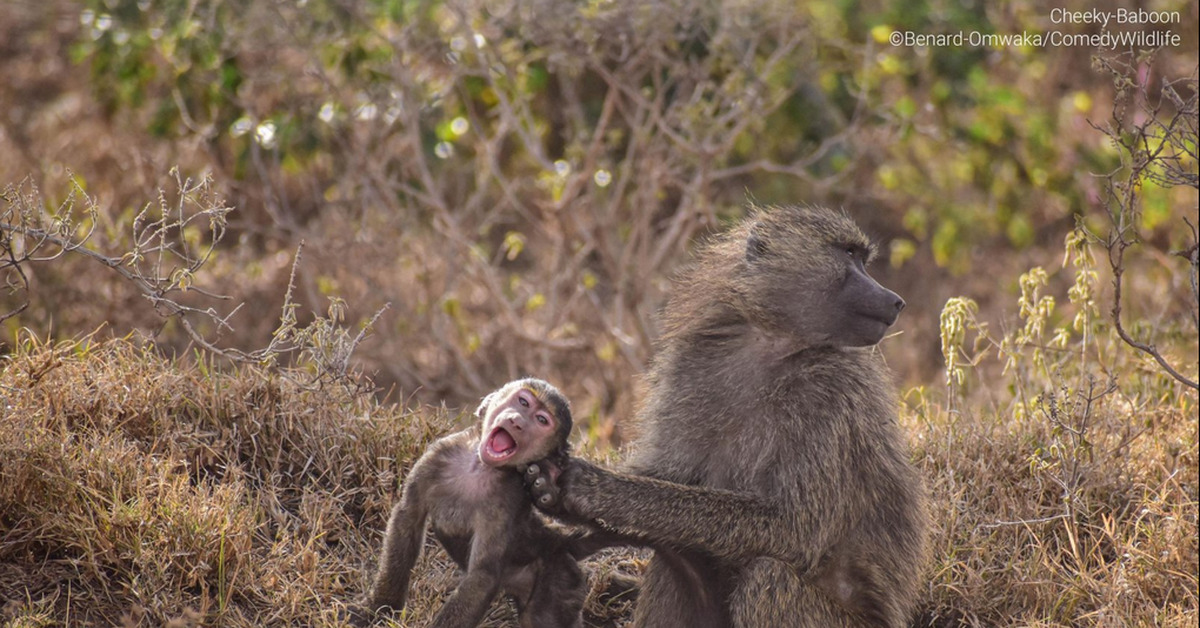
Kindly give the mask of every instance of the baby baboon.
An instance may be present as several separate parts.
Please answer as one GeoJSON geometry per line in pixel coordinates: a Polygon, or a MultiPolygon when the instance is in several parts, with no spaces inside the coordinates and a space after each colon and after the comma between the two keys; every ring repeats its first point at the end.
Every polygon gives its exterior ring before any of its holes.
{"type": "Polygon", "coordinates": [[[368,602],[372,611],[385,607],[400,609],[405,605],[410,573],[422,547],[428,519],[435,536],[466,574],[431,624],[438,628],[473,628],[481,622],[498,591],[515,599],[522,628],[563,628],[581,626],[581,611],[586,592],[586,580],[571,552],[571,538],[546,526],[533,512],[516,468],[547,457],[564,465],[572,421],[567,400],[557,389],[543,381],[531,378],[513,381],[484,398],[476,413],[483,425],[436,440],[411,469],[390,519],[375,581],[368,602]]]}
{"type": "Polygon", "coordinates": [[[761,210],[707,247],[675,287],[665,312],[664,333],[649,375],[649,393],[639,413],[642,436],[634,442],[624,474],[572,459],[556,479],[535,466],[527,474],[534,498],[557,506],[546,509],[572,520],[588,522],[656,549],[644,578],[633,625],[641,628],[902,626],[911,612],[917,592],[926,541],[925,493],[896,424],[897,403],[887,371],[874,349],[905,304],[899,297],[873,280],[864,269],[875,249],[848,216],[821,208],[782,207],[761,210]]]}

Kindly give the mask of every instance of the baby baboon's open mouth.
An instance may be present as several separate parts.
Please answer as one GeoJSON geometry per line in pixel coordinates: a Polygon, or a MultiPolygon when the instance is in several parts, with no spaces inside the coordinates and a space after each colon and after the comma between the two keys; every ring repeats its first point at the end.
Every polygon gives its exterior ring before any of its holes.
{"type": "Polygon", "coordinates": [[[509,457],[515,454],[518,448],[515,440],[508,431],[501,427],[496,427],[488,437],[487,444],[487,448],[489,456],[496,460],[501,460],[509,457]]]}

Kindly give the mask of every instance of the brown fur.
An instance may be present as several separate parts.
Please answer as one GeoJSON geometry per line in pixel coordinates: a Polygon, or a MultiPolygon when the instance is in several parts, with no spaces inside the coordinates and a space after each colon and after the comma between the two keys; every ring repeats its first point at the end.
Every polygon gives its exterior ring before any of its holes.
{"type": "Polygon", "coordinates": [[[567,401],[557,389],[539,379],[514,380],[485,398],[477,411],[483,427],[448,435],[432,444],[406,477],[402,494],[390,517],[374,583],[364,612],[359,612],[355,622],[363,625],[378,608],[404,608],[411,570],[422,548],[427,520],[439,542],[466,574],[432,622],[434,628],[472,628],[480,623],[498,592],[515,599],[522,628],[579,628],[582,624],[581,612],[588,584],[575,559],[577,535],[568,535],[547,525],[530,509],[517,468],[544,458],[565,459],[572,420],[567,401]],[[483,456],[490,430],[503,428],[518,445],[510,458],[488,464],[483,456]],[[537,419],[553,418],[540,428],[537,419]]]}
{"type": "Polygon", "coordinates": [[[640,412],[642,436],[635,442],[623,474],[572,459],[555,484],[543,478],[533,497],[551,494],[561,513],[653,546],[656,551],[645,577],[634,622],[637,627],[903,626],[913,607],[924,557],[927,526],[922,483],[911,465],[896,420],[897,399],[875,345],[904,302],[869,278],[863,269],[874,249],[847,216],[819,208],[787,207],[763,210],[710,245],[676,287],[665,314],[665,332],[649,376],[650,392],[640,412]]]}

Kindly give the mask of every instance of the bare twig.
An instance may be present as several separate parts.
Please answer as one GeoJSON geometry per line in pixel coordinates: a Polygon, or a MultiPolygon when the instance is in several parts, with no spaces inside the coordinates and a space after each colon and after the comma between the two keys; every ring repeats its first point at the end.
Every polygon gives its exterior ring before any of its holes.
{"type": "MultiPolygon", "coordinates": [[[[160,190],[156,214],[151,217],[151,204],[146,205],[133,220],[129,250],[119,257],[109,256],[86,246],[94,231],[98,206],[74,180],[67,199],[52,216],[40,209],[40,192],[27,181],[20,187],[9,186],[2,195],[6,205],[0,224],[0,270],[10,271],[9,284],[16,277],[17,286],[26,293],[24,302],[13,312],[5,314],[2,320],[24,310],[28,305],[29,280],[25,267],[54,260],[70,252],[102,263],[132,284],[164,317],[179,317],[192,339],[205,345],[203,338],[185,318],[190,314],[201,314],[227,327],[225,320],[212,309],[201,309],[185,305],[175,296],[191,289],[196,271],[208,261],[223,235],[226,216],[232,209],[223,205],[212,193],[211,180],[206,177],[196,181],[181,176],[177,170],[171,170],[179,189],[179,200],[172,205],[160,190]],[[192,253],[188,239],[196,224],[207,221],[208,243],[200,253],[192,253]],[[78,225],[74,210],[76,195],[82,196],[87,217],[78,225]]],[[[218,299],[228,298],[205,291],[205,295],[218,299]]]]}
{"type": "MultiPolygon", "coordinates": [[[[1104,243],[1113,275],[1114,294],[1111,316],[1118,335],[1127,345],[1150,356],[1172,378],[1193,389],[1200,389],[1197,381],[1183,374],[1165,358],[1153,342],[1136,338],[1127,328],[1122,317],[1124,306],[1124,276],[1129,268],[1125,254],[1144,241],[1138,231],[1141,215],[1139,192],[1146,181],[1164,187],[1184,185],[1200,189],[1200,177],[1196,173],[1197,129],[1197,70],[1184,79],[1164,80],[1156,98],[1149,93],[1148,80],[1138,80],[1138,58],[1124,56],[1113,59],[1097,58],[1097,63],[1112,74],[1117,92],[1111,120],[1106,126],[1091,125],[1107,136],[1120,151],[1122,167],[1105,175],[1105,201],[1111,226],[1107,235],[1097,239],[1104,243]],[[1189,94],[1187,98],[1180,96],[1180,89],[1189,94]]],[[[1191,246],[1175,254],[1187,261],[1192,296],[1188,306],[1194,326],[1200,326],[1197,281],[1197,232],[1195,224],[1185,218],[1192,241],[1191,246]]]]}
{"type": "Polygon", "coordinates": [[[1061,513],[1056,515],[1046,517],[1030,519],[1025,519],[1009,521],[998,521],[986,524],[980,524],[980,528],[992,529],[1009,526],[1023,526],[1051,522],[1066,519],[1069,515],[1065,513],[1061,513]]]}
{"type": "Polygon", "coordinates": [[[327,380],[351,382],[350,357],[388,306],[384,306],[354,335],[341,325],[345,302],[333,297],[326,317],[317,317],[309,326],[299,326],[293,294],[301,250],[297,250],[278,327],[267,347],[252,351],[217,346],[198,328],[194,318],[211,321],[218,331],[233,330],[229,320],[243,307],[240,303],[227,313],[182,303],[180,294],[191,291],[219,301],[231,298],[194,286],[199,271],[210,261],[225,232],[226,217],[231,210],[214,194],[210,177],[193,180],[172,169],[179,197],[172,202],[161,189],[156,203],[147,204],[132,220],[127,250],[119,255],[109,255],[88,246],[96,221],[97,205],[75,181],[67,199],[53,212],[44,211],[39,191],[28,181],[18,187],[9,186],[1,197],[7,205],[0,217],[0,271],[7,271],[9,289],[23,292],[23,301],[1,317],[0,321],[25,311],[30,303],[30,276],[28,267],[56,260],[67,254],[77,255],[105,266],[134,286],[162,317],[176,319],[191,341],[205,350],[233,361],[274,364],[281,355],[297,354],[314,367],[313,383],[327,380]],[[76,196],[85,204],[84,217],[75,215],[76,196]]]}

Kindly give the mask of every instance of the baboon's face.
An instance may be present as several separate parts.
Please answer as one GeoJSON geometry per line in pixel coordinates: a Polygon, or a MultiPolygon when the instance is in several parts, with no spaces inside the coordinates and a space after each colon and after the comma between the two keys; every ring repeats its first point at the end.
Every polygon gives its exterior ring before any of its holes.
{"type": "Polygon", "coordinates": [[[833,254],[841,259],[840,277],[835,277],[832,288],[829,292],[827,304],[833,316],[830,333],[835,343],[845,346],[866,346],[878,343],[884,336],[887,330],[896,320],[905,303],[903,299],[874,280],[866,271],[868,252],[853,246],[842,246],[841,255],[833,254]]]}
{"type": "Polygon", "coordinates": [[[752,307],[761,308],[763,321],[775,331],[799,337],[806,345],[867,346],[879,343],[906,303],[898,295],[882,286],[869,275],[866,268],[874,252],[869,242],[848,217],[825,210],[804,208],[791,214],[777,215],[752,229],[747,240],[747,266],[754,280],[750,282],[752,307]]]}
{"type": "Polygon", "coordinates": [[[543,459],[562,445],[570,421],[569,416],[561,416],[568,412],[566,401],[557,390],[539,380],[528,379],[512,382],[487,396],[476,412],[482,422],[482,437],[477,451],[482,462],[493,467],[513,467],[543,459]]]}

